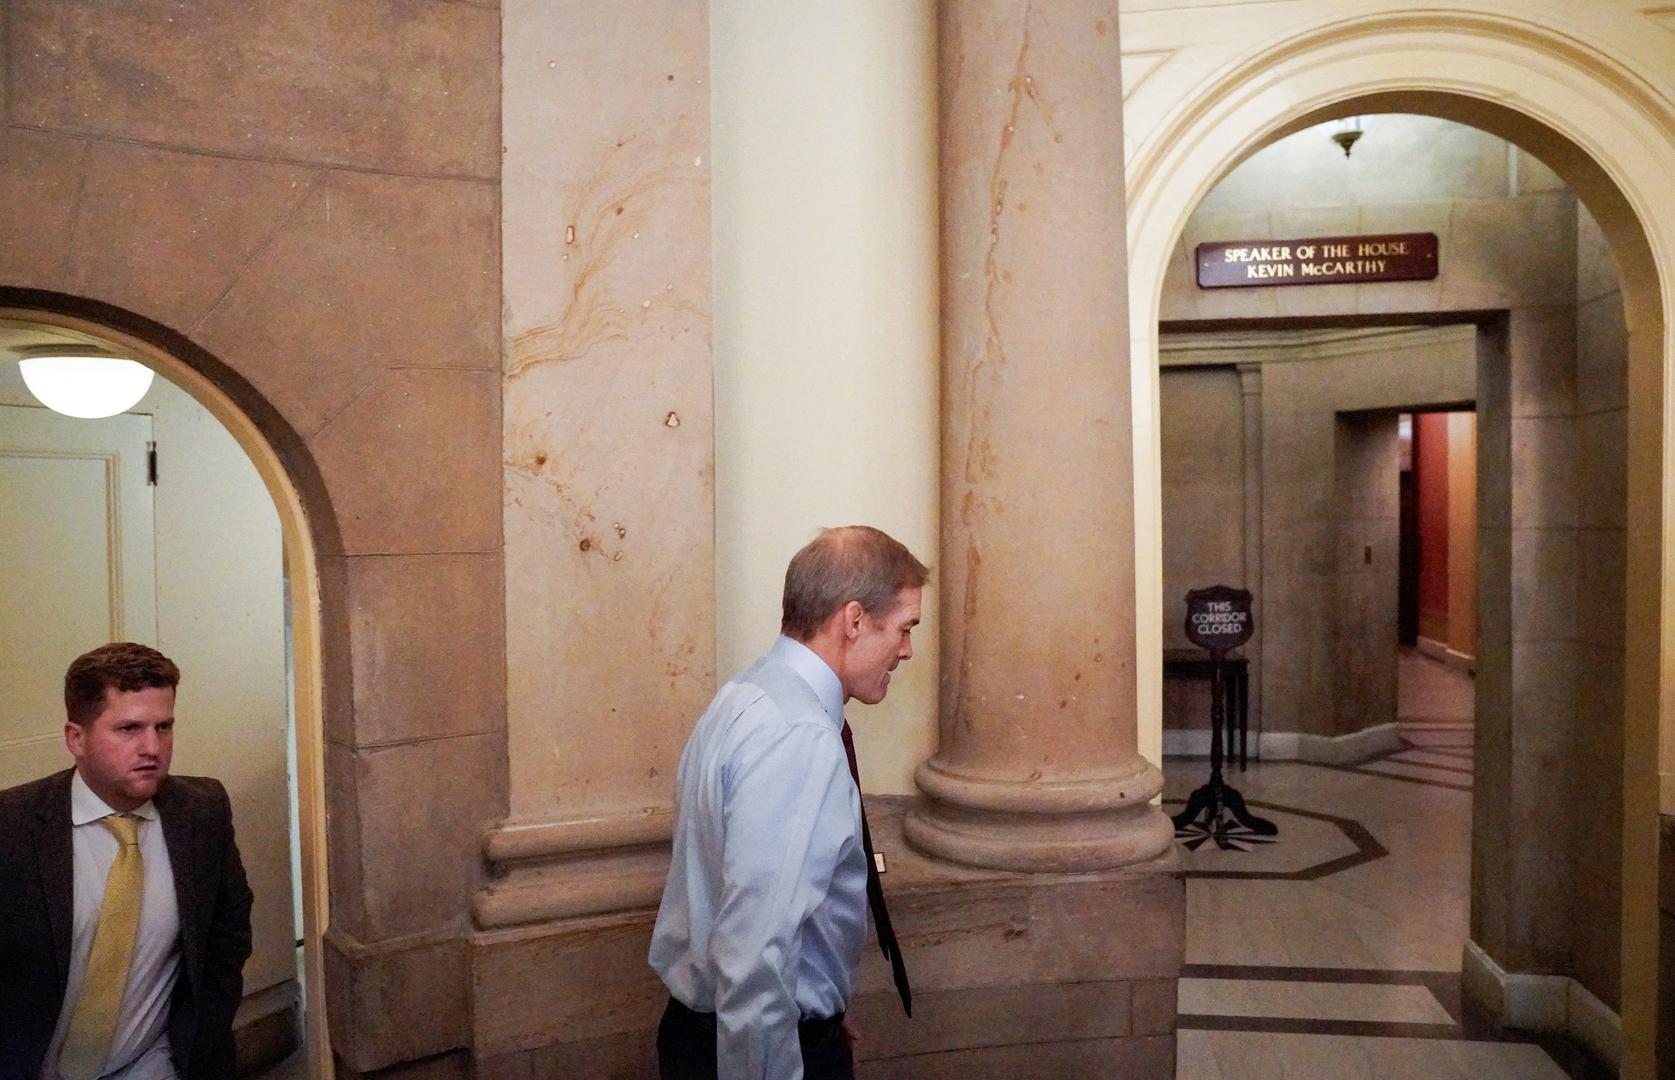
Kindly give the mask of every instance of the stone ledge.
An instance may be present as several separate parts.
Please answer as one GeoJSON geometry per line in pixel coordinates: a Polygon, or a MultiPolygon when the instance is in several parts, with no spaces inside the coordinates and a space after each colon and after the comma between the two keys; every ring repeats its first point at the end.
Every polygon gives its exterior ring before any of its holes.
{"type": "MultiPolygon", "coordinates": [[[[966,1075],[1003,1075],[1037,1059],[1058,1063],[1046,1075],[1107,1076],[1114,1064],[1136,1076],[1170,1075],[1152,1070],[1153,1061],[1173,1063],[1175,982],[1184,953],[1184,880],[1175,854],[1133,868],[1068,875],[990,871],[941,863],[908,850],[901,837],[901,819],[916,799],[872,796],[866,800],[876,845],[887,856],[885,887],[915,990],[915,1019],[903,1018],[887,966],[869,943],[858,977],[854,1013],[865,1038],[861,1052],[869,1076],[944,1075],[937,1070],[976,1069],[966,1075]]],[[[475,993],[472,1041],[474,1060],[520,1076],[525,1063],[539,1076],[550,1066],[593,1063],[612,1076],[630,1074],[647,1061],[667,993],[645,961],[655,913],[649,909],[474,933],[469,960],[475,993]]]]}
{"type": "Polygon", "coordinates": [[[466,943],[450,931],[367,944],[333,928],[323,937],[328,1019],[334,1054],[351,1072],[371,1072],[399,1063],[437,1056],[470,1044],[470,1010],[466,943]]]}
{"type": "Polygon", "coordinates": [[[497,879],[477,893],[472,902],[473,923],[481,930],[491,931],[524,925],[656,909],[669,867],[672,812],[667,808],[650,808],[639,813],[568,821],[509,822],[491,828],[483,836],[483,852],[497,879]]]}

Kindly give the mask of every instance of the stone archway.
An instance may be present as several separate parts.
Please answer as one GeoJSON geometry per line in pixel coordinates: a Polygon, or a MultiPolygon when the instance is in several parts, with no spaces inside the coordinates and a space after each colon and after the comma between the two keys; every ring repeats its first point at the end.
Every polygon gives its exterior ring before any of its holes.
{"type": "MultiPolygon", "coordinates": [[[[1675,613],[1661,586],[1674,555],[1665,521],[1664,477],[1674,474],[1664,431],[1663,388],[1675,351],[1663,314],[1675,300],[1670,279],[1658,271],[1675,257],[1675,212],[1658,198],[1675,156],[1675,106],[1616,59],[1574,38],[1529,21],[1482,13],[1422,12],[1328,22],[1243,62],[1184,99],[1132,156],[1128,176],[1132,341],[1134,364],[1139,671],[1144,679],[1159,670],[1161,534],[1157,423],[1157,326],[1164,266],[1189,214],[1214,183],[1242,158],[1291,131],[1338,116],[1382,112],[1422,113],[1469,124],[1518,144],[1558,171],[1601,225],[1621,270],[1630,340],[1628,607],[1624,749],[1622,978],[1624,1075],[1651,1075],[1655,1032],[1657,905],[1656,895],[1658,779],[1675,746],[1668,732],[1675,718],[1663,702],[1673,675],[1659,633],[1675,613]]],[[[1161,744],[1160,688],[1141,682],[1141,746],[1161,744]]]]}
{"type": "Polygon", "coordinates": [[[254,466],[275,507],[281,529],[290,590],[288,616],[292,662],[291,706],[296,718],[296,778],[303,924],[298,929],[304,953],[305,1045],[311,1076],[330,1076],[330,1045],[326,1027],[323,943],[329,899],[323,716],[324,659],[317,550],[317,531],[333,528],[329,506],[308,507],[295,477],[296,453],[282,454],[272,435],[273,420],[261,425],[233,396],[240,391],[248,401],[251,390],[211,355],[177,335],[142,318],[102,304],[44,292],[0,288],[0,323],[19,322],[82,333],[112,344],[160,374],[199,403],[226,429],[254,466]]]}

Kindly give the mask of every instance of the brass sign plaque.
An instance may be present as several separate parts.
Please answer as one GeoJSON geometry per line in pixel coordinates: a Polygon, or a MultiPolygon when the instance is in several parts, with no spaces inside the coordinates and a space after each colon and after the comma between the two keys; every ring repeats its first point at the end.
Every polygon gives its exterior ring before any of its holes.
{"type": "Polygon", "coordinates": [[[1434,279],[1438,272],[1438,240],[1434,233],[1418,233],[1277,240],[1202,243],[1196,250],[1197,281],[1200,288],[1277,286],[1418,280],[1434,279]]]}

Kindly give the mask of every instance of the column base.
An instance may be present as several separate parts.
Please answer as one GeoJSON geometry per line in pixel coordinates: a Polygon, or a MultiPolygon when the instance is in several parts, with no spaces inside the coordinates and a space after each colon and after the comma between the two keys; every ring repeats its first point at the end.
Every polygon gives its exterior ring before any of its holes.
{"type": "Polygon", "coordinates": [[[1132,775],[1053,782],[977,778],[952,772],[934,758],[919,767],[914,780],[930,800],[914,808],[903,822],[903,835],[912,847],[933,858],[982,868],[1043,873],[1074,873],[1118,868],[1152,860],[1167,851],[1175,836],[1171,821],[1150,801],[1162,792],[1163,776],[1155,766],[1136,757],[1132,775]]]}

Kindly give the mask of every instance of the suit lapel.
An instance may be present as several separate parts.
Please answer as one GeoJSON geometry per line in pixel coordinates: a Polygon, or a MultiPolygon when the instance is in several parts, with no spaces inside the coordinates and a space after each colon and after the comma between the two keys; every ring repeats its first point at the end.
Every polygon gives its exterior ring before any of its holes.
{"type": "Polygon", "coordinates": [[[193,832],[179,786],[172,778],[165,780],[154,799],[161,821],[176,893],[182,958],[190,986],[196,987],[198,978],[197,924],[199,875],[194,872],[193,832]]]}
{"type": "Polygon", "coordinates": [[[74,864],[70,796],[71,769],[59,774],[46,789],[36,808],[36,835],[34,848],[37,857],[43,897],[47,911],[60,996],[66,986],[70,962],[74,916],[74,864]]]}

